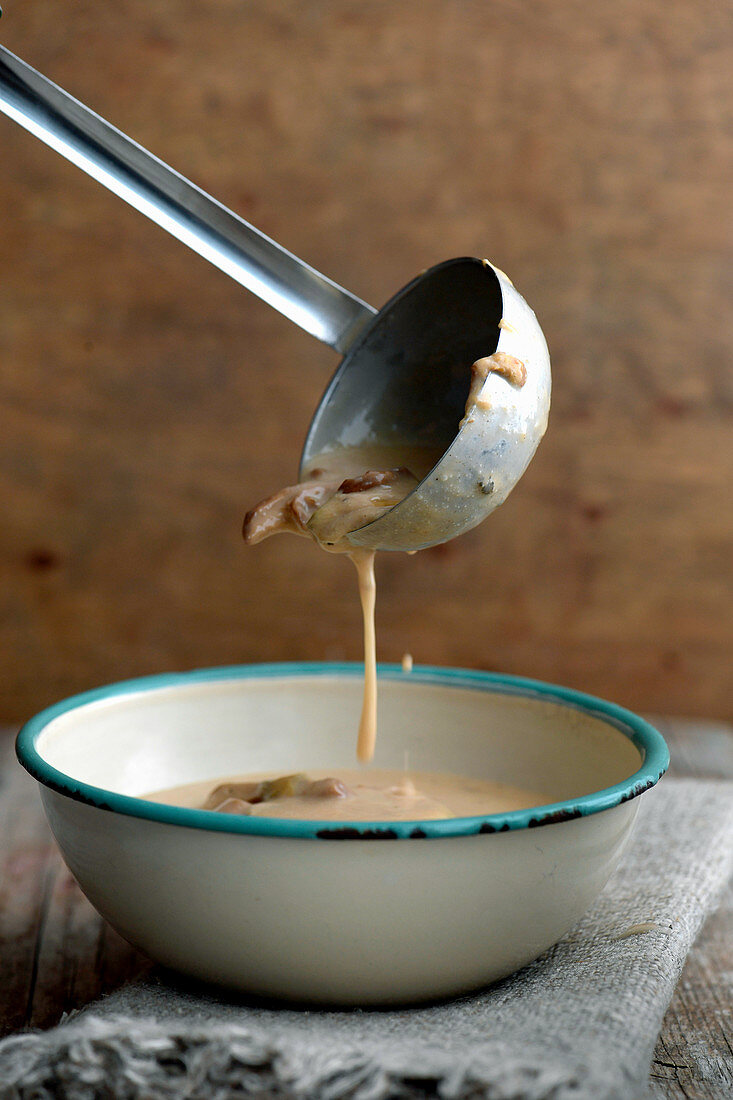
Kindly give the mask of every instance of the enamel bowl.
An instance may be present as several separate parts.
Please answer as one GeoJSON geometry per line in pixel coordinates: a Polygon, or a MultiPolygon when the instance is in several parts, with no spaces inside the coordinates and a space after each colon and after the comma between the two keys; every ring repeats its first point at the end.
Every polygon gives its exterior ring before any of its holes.
{"type": "Polygon", "coordinates": [[[536,958],[577,922],[614,870],[630,834],[641,794],[656,783],[668,765],[668,753],[661,735],[641,719],[609,703],[551,685],[504,676],[448,669],[380,669],[380,724],[375,765],[402,769],[407,749],[411,770],[460,772],[549,793],[548,805],[498,815],[405,823],[319,823],[224,815],[145,802],[139,796],[156,789],[240,772],[287,771],[353,766],[362,683],[360,666],[322,665],[251,666],[155,676],[95,690],[57,704],[30,720],[18,736],[18,759],[39,782],[47,817],[65,860],[92,904],[122,936],[158,962],[197,978],[269,997],[357,1005],[409,1002],[457,994],[488,984],[536,958]]]}

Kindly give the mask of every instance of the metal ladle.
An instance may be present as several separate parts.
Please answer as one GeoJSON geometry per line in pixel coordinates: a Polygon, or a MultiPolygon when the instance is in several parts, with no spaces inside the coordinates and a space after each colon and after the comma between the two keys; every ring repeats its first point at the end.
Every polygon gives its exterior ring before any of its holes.
{"type": "Polygon", "coordinates": [[[0,110],[31,133],[287,317],[344,356],[314,415],[301,457],[301,474],[314,456],[339,445],[360,445],[380,441],[431,448],[441,458],[410,495],[375,521],[350,533],[353,544],[375,549],[414,550],[446,541],[477,525],[504,500],[524,472],[545,430],[550,400],[550,367],[547,346],[535,315],[507,277],[486,261],[470,258],[451,259],[420,274],[378,312],[278,245],[4,48],[0,46],[0,110]],[[526,368],[526,382],[520,389],[499,373],[490,373],[476,405],[459,428],[468,394],[471,363],[498,350],[519,358],[526,368]]]}

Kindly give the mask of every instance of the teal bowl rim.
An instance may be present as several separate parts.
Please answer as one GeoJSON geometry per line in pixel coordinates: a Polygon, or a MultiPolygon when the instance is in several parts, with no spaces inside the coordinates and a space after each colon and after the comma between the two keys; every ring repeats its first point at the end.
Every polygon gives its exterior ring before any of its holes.
{"type": "Polygon", "coordinates": [[[411,684],[443,685],[555,702],[603,720],[629,738],[642,754],[642,766],[625,780],[610,787],[577,798],[517,811],[440,820],[349,822],[307,821],[254,817],[233,817],[209,811],[169,806],[82,783],[49,765],[35,748],[40,734],[54,719],[76,709],[130,695],[218,681],[311,677],[359,678],[364,674],[361,664],[305,662],[231,666],[158,674],[119,682],[69,697],[41,711],[22,727],[16,741],[16,754],[22,766],[42,785],[65,796],[100,809],[161,823],[220,832],[260,836],[336,840],[417,839],[454,837],[496,833],[555,824],[607,810],[635,798],[656,784],[669,766],[669,751],[661,734],[644,719],[617,705],[569,688],[515,676],[464,669],[417,666],[407,674],[398,665],[379,665],[380,680],[398,680],[411,684]]]}

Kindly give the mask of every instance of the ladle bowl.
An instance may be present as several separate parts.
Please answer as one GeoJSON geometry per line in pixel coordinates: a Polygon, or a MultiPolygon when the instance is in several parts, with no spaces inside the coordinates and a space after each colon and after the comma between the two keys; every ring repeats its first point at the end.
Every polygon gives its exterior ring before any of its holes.
{"type": "Polygon", "coordinates": [[[460,258],[444,262],[421,274],[392,298],[357,336],[321,400],[307,436],[301,462],[302,476],[313,458],[335,446],[364,446],[379,441],[436,450],[440,460],[409,496],[378,519],[348,536],[354,545],[383,550],[415,550],[446,541],[474,527],[504,500],[523,474],[547,427],[551,385],[549,353],[537,318],[505,274],[486,260],[460,258]],[[518,388],[499,373],[490,373],[483,387],[479,404],[466,411],[472,362],[500,350],[515,357],[526,366],[526,383],[518,388]]]}

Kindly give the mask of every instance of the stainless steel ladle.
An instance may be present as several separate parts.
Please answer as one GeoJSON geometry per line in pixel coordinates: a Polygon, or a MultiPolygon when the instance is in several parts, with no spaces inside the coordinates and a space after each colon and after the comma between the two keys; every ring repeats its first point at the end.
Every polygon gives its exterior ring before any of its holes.
{"type": "Polygon", "coordinates": [[[535,315],[504,274],[488,262],[473,258],[452,259],[427,270],[406,286],[378,312],[271,240],[4,48],[0,46],[0,110],[31,133],[287,317],[344,356],[315,413],[301,457],[301,471],[313,456],[337,446],[387,442],[433,448],[440,460],[409,496],[380,518],[350,534],[353,544],[376,549],[413,550],[443,542],[475,526],[504,500],[524,472],[545,430],[550,400],[550,367],[547,346],[535,315]],[[520,389],[499,373],[490,373],[475,407],[459,429],[469,389],[471,363],[500,350],[523,361],[528,379],[520,389]]]}

